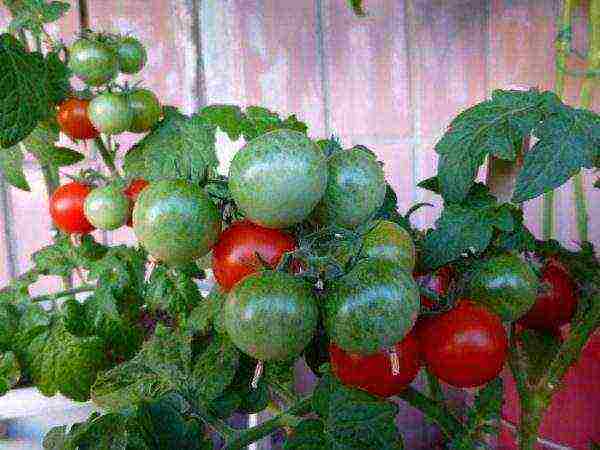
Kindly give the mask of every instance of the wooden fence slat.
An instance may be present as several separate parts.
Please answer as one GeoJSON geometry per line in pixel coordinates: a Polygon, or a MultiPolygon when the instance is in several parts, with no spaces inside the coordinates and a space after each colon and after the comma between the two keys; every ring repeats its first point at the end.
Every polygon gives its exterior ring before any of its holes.
{"type": "MultiPolygon", "coordinates": [[[[416,143],[414,161],[416,182],[436,174],[437,156],[434,150],[435,144],[446,128],[452,118],[463,109],[485,98],[486,68],[487,57],[486,30],[488,19],[488,9],[485,2],[475,2],[467,0],[438,1],[422,0],[407,0],[407,14],[409,18],[409,38],[412,88],[414,100],[413,108],[416,143]]],[[[418,224],[423,227],[432,225],[440,210],[427,209],[420,214],[418,224]]],[[[440,204],[440,198],[418,188],[416,199],[440,204]]]]}
{"type": "Polygon", "coordinates": [[[412,161],[411,156],[413,128],[411,109],[410,79],[404,2],[391,2],[383,0],[375,0],[367,3],[368,18],[357,18],[343,0],[324,0],[322,8],[323,36],[329,108],[328,122],[332,133],[340,137],[345,146],[360,144],[370,146],[385,164],[386,172],[393,175],[389,181],[398,194],[399,203],[405,210],[414,200],[412,161]]]}

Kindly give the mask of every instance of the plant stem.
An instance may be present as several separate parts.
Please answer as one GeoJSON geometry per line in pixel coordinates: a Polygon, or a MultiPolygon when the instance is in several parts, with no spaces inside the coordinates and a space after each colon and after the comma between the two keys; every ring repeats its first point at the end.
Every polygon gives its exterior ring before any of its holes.
{"type": "MultiPolygon", "coordinates": [[[[589,45],[587,63],[587,70],[592,73],[597,72],[600,68],[600,0],[590,0],[589,9],[589,45]]],[[[588,241],[588,216],[586,199],[583,184],[583,174],[580,172],[573,177],[573,194],[575,203],[578,237],[580,242],[584,242],[588,241]]],[[[597,84],[597,74],[596,77],[586,77],[583,82],[580,94],[580,103],[582,108],[590,109],[592,104],[594,90],[597,84]]]]}
{"type": "Polygon", "coordinates": [[[446,405],[442,403],[429,398],[413,388],[409,386],[398,396],[415,408],[421,411],[438,425],[445,436],[451,438],[464,432],[464,428],[460,421],[447,409],[446,405]]]}
{"type": "Polygon", "coordinates": [[[85,292],[90,292],[95,290],[97,286],[91,285],[82,285],[82,286],[65,290],[59,292],[33,297],[31,300],[32,303],[37,303],[47,301],[54,301],[59,299],[65,297],[85,292]]]}
{"type": "Polygon", "coordinates": [[[237,431],[216,416],[202,405],[195,401],[191,408],[191,415],[201,420],[209,427],[223,437],[226,441],[235,438],[237,431]]]}
{"type": "Polygon", "coordinates": [[[115,164],[113,155],[107,147],[101,137],[97,137],[93,141],[110,173],[114,177],[119,178],[120,176],[115,164]]]}
{"type": "Polygon", "coordinates": [[[311,411],[312,401],[312,397],[310,396],[301,400],[284,412],[269,420],[255,427],[240,432],[231,440],[226,439],[226,443],[224,449],[230,450],[237,449],[244,449],[246,446],[267,436],[279,429],[289,425],[291,416],[303,416],[311,411]]]}
{"type": "MultiPolygon", "coordinates": [[[[567,59],[571,49],[572,33],[571,20],[574,4],[574,0],[563,0],[561,16],[559,16],[558,23],[559,34],[556,44],[555,92],[559,98],[563,98],[566,74],[565,71],[567,59]]],[[[546,193],[543,197],[542,238],[544,240],[548,240],[554,237],[554,191],[546,193]]]]}

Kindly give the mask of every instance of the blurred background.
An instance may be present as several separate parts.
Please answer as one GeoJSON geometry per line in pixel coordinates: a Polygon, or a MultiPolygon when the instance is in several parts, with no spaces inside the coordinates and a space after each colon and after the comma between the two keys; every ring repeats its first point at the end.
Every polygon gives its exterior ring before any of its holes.
{"type": "MultiPolygon", "coordinates": [[[[367,18],[357,18],[342,0],[72,0],[69,15],[48,29],[70,43],[81,28],[133,34],[148,46],[149,62],[139,76],[131,78],[154,90],[164,104],[176,106],[189,113],[206,104],[219,103],[266,106],[282,114],[295,114],[308,125],[311,137],[338,136],[345,146],[360,144],[368,146],[385,162],[385,172],[398,195],[400,211],[406,211],[413,203],[427,201],[439,206],[441,200],[416,187],[417,182],[436,173],[435,143],[459,111],[488,97],[494,89],[518,86],[554,89],[556,21],[561,0],[364,0],[367,18]]],[[[26,174],[33,191],[29,193],[10,188],[0,177],[0,285],[28,268],[31,253],[51,241],[46,189],[38,166],[29,161],[26,174]]],[[[567,384],[541,431],[550,442],[539,448],[586,448],[591,437],[600,440],[600,340],[587,347],[581,366],[569,373],[567,384]]],[[[557,191],[555,199],[556,237],[568,246],[576,245],[577,234],[570,182],[557,191]]],[[[434,434],[417,413],[404,406],[399,422],[407,438],[407,448],[428,448],[434,434]]],[[[596,245],[600,244],[600,191],[592,189],[592,174],[584,174],[590,219],[590,237],[596,245]]],[[[574,46],[581,51],[586,50],[586,0],[581,1],[574,14],[574,46]]],[[[535,199],[525,205],[528,225],[539,237],[541,221],[541,199],[535,199]]],[[[440,212],[435,208],[424,208],[413,216],[416,227],[431,227],[440,212]]],[[[241,142],[230,142],[223,134],[218,143],[223,170],[241,142]]],[[[564,101],[577,106],[581,79],[568,78],[564,101]]],[[[131,229],[97,236],[107,242],[134,242],[131,229]]],[[[507,380],[509,393],[505,410],[506,420],[515,420],[514,391],[507,380]]],[[[93,153],[85,149],[90,158],[83,164],[66,169],[64,174],[99,165],[93,153]]],[[[38,292],[55,289],[60,281],[48,278],[35,285],[38,292]]],[[[9,24],[8,12],[0,7],[0,30],[9,24]]],[[[133,143],[133,135],[119,139],[123,151],[133,143]]],[[[501,444],[513,449],[507,425],[501,444]]],[[[600,112],[600,91],[592,109],[600,112]]]]}

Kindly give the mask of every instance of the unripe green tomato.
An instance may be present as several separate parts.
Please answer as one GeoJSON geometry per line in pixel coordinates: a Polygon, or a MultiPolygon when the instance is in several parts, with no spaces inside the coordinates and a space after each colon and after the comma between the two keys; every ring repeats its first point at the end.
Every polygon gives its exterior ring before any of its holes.
{"type": "Polygon", "coordinates": [[[105,92],[99,95],[91,101],[88,107],[88,115],[95,128],[102,133],[110,135],[119,134],[129,129],[132,123],[133,117],[133,113],[129,105],[129,101],[125,95],[118,93],[105,92]]]}
{"type": "Polygon", "coordinates": [[[68,65],[75,75],[90,86],[99,86],[108,83],[117,76],[119,67],[117,55],[109,46],[104,43],[88,39],[80,39],[73,44],[69,50],[70,57],[68,65]]]}
{"type": "Polygon", "coordinates": [[[113,230],[118,228],[125,224],[128,218],[130,206],[128,198],[123,193],[121,189],[114,184],[94,189],[86,198],[84,205],[84,213],[89,222],[99,229],[108,230],[113,230]]]}
{"type": "Polygon", "coordinates": [[[159,121],[161,114],[161,106],[159,101],[155,94],[151,91],[146,89],[137,89],[128,94],[129,105],[133,115],[131,124],[129,131],[136,133],[142,133],[148,131],[159,121]]]}
{"type": "Polygon", "coordinates": [[[119,69],[122,73],[133,74],[140,72],[147,62],[147,53],[145,48],[140,41],[133,37],[125,37],[119,42],[117,50],[118,54],[119,69]]]}

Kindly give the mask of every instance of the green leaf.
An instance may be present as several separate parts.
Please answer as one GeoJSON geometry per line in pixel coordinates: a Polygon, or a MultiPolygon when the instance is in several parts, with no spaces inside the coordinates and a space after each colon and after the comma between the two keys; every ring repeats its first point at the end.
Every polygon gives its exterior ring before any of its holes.
{"type": "Polygon", "coordinates": [[[359,17],[364,17],[367,15],[365,10],[364,9],[362,4],[362,0],[347,0],[348,2],[349,7],[353,10],[354,14],[359,17]]]}
{"type": "Polygon", "coordinates": [[[455,437],[450,446],[452,449],[471,450],[475,443],[482,443],[487,434],[497,434],[499,430],[491,424],[500,420],[504,394],[502,378],[496,378],[477,393],[473,406],[467,411],[465,428],[466,434],[455,437]]]}
{"type": "Polygon", "coordinates": [[[266,108],[255,106],[249,106],[245,112],[245,117],[241,125],[242,133],[247,142],[265,133],[279,129],[289,129],[301,132],[306,134],[308,127],[303,123],[298,121],[294,114],[282,121],[278,114],[271,111],[266,108]]]}
{"type": "MultiPolygon", "coordinates": [[[[194,308],[182,324],[181,329],[191,336],[196,335],[206,335],[210,330],[211,324],[213,324],[215,320],[219,318],[225,299],[225,297],[218,287],[219,286],[214,286],[207,298],[200,302],[200,304],[194,308]]],[[[216,330],[219,332],[224,330],[216,330]]]]}
{"type": "Polygon", "coordinates": [[[74,269],[80,267],[88,270],[93,268],[96,263],[106,254],[107,248],[96,242],[92,236],[86,235],[82,237],[81,245],[75,247],[66,235],[60,234],[55,239],[55,243],[45,247],[37,251],[32,255],[32,260],[36,271],[43,275],[70,276],[74,269]]]}
{"type": "Polygon", "coordinates": [[[196,307],[202,304],[202,296],[194,280],[186,274],[178,270],[171,269],[164,265],[158,265],[155,268],[149,280],[146,290],[146,302],[151,308],[164,310],[173,315],[183,314],[185,317],[196,307]]]}
{"type": "Polygon", "coordinates": [[[68,72],[63,64],[56,55],[45,58],[39,53],[28,53],[18,41],[10,34],[1,34],[0,39],[0,65],[3,69],[0,75],[0,147],[8,148],[19,142],[30,134],[41,120],[46,118],[53,114],[53,106],[65,96],[68,89],[68,72]]]}
{"type": "Polygon", "coordinates": [[[19,317],[17,308],[13,305],[9,303],[0,303],[0,351],[7,350],[12,348],[14,338],[19,329],[19,317]]]}
{"type": "Polygon", "coordinates": [[[6,181],[11,185],[19,189],[26,191],[30,191],[31,189],[28,183],[23,170],[23,154],[21,150],[18,146],[13,146],[0,152],[0,171],[6,181]]]}
{"type": "Polygon", "coordinates": [[[11,13],[14,18],[10,25],[11,33],[22,29],[31,30],[35,35],[40,35],[44,24],[57,21],[69,11],[70,7],[68,3],[57,1],[47,2],[43,0],[4,0],[4,3],[11,13]]]}
{"type": "Polygon", "coordinates": [[[342,385],[332,374],[326,374],[320,381],[315,391],[313,399],[313,406],[325,424],[326,441],[332,449],[360,449],[373,448],[395,450],[403,448],[402,439],[397,430],[395,419],[398,409],[396,405],[390,402],[374,397],[363,391],[352,389],[342,385]]]}
{"type": "Polygon", "coordinates": [[[374,215],[373,219],[388,220],[393,222],[399,225],[411,233],[412,230],[409,218],[402,216],[398,211],[396,194],[389,184],[386,187],[386,192],[383,203],[379,210],[374,215]]]}
{"type": "Polygon", "coordinates": [[[550,94],[541,94],[536,90],[527,91],[495,91],[491,99],[480,103],[464,111],[453,120],[448,130],[436,145],[436,152],[440,155],[438,163],[438,177],[442,195],[447,202],[460,202],[465,199],[480,167],[488,153],[504,159],[514,160],[515,156],[515,146],[520,144],[522,140],[543,117],[542,104],[550,94]]]}
{"type": "Polygon", "coordinates": [[[216,104],[207,106],[201,109],[198,114],[205,121],[219,128],[228,135],[231,140],[235,141],[240,138],[242,131],[242,122],[244,119],[244,115],[239,107],[234,105],[220,105],[216,104]]]}
{"type": "Polygon", "coordinates": [[[524,329],[518,337],[519,344],[523,349],[526,359],[528,377],[531,383],[534,383],[543,376],[547,368],[559,351],[562,343],[560,338],[552,333],[543,331],[524,329]]]}
{"type": "Polygon", "coordinates": [[[331,448],[328,443],[325,435],[324,424],[321,420],[315,419],[307,419],[302,421],[299,425],[294,428],[294,432],[286,441],[283,446],[283,450],[327,450],[331,448]]]}
{"type": "Polygon", "coordinates": [[[76,401],[87,401],[90,397],[90,389],[100,371],[106,369],[108,364],[105,353],[105,344],[99,337],[76,337],[67,332],[62,323],[59,322],[49,330],[35,337],[28,348],[28,357],[35,385],[45,396],[52,396],[59,392],[76,401]]]}
{"type": "Polygon", "coordinates": [[[17,384],[21,376],[21,370],[17,358],[13,352],[7,352],[5,353],[0,353],[0,396],[4,395],[17,384]]]}
{"type": "Polygon", "coordinates": [[[44,437],[42,444],[44,450],[63,450],[67,449],[67,425],[63,425],[52,428],[44,437]]]}
{"type": "Polygon", "coordinates": [[[537,197],[543,193],[548,192],[562,185],[583,168],[593,168],[595,159],[600,153],[600,116],[590,111],[574,109],[562,104],[552,116],[547,119],[536,128],[534,133],[539,140],[530,151],[525,153],[523,169],[519,173],[512,201],[519,203],[537,197]]]}
{"type": "Polygon", "coordinates": [[[29,287],[39,279],[39,273],[34,270],[29,270],[29,271],[15,278],[6,286],[0,290],[0,303],[9,303],[13,305],[24,305],[29,304],[30,300],[29,287]]]}
{"type": "Polygon", "coordinates": [[[180,389],[187,389],[191,375],[191,352],[190,339],[176,332],[158,324],[154,335],[151,340],[145,342],[140,352],[132,359],[100,375],[92,388],[92,399],[100,406],[109,410],[117,411],[138,401],[156,399],[169,392],[180,389]]]}
{"type": "Polygon", "coordinates": [[[126,154],[124,164],[124,170],[129,178],[143,178],[150,181],[165,179],[186,179],[192,182],[201,182],[205,180],[211,170],[219,166],[215,148],[215,126],[206,121],[199,114],[189,117],[179,113],[175,108],[165,107],[165,118],[126,154]]]}
{"type": "Polygon", "coordinates": [[[200,396],[204,401],[211,401],[220,396],[232,381],[238,368],[239,360],[239,352],[230,340],[225,336],[215,335],[212,341],[208,347],[199,357],[195,364],[193,372],[193,376],[197,384],[197,389],[200,396]]]}

